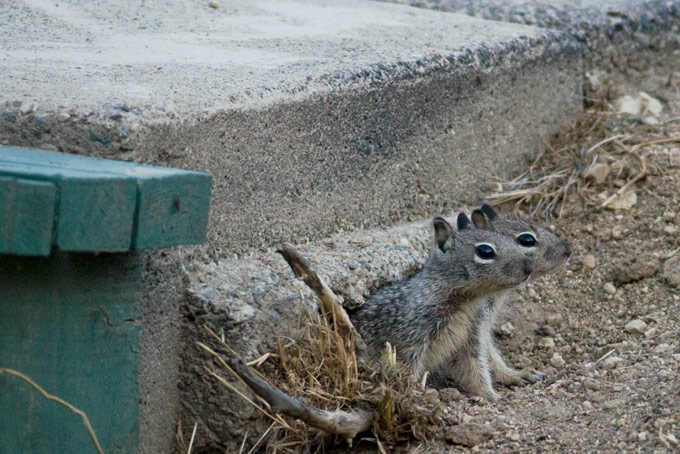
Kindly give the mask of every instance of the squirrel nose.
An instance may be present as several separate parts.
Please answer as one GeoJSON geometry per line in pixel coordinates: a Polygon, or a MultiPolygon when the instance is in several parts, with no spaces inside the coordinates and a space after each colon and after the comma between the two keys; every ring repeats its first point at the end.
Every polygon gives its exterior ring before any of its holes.
{"type": "Polygon", "coordinates": [[[522,261],[522,269],[527,277],[533,272],[534,268],[533,262],[528,258],[525,257],[522,261]]]}
{"type": "Polygon", "coordinates": [[[564,256],[567,258],[569,258],[573,251],[572,246],[569,242],[564,242],[565,249],[564,252],[564,256]]]}

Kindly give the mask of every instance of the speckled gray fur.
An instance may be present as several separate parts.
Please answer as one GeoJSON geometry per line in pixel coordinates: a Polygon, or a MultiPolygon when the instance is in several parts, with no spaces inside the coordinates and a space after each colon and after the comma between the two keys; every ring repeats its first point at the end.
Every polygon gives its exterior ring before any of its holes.
{"type": "Polygon", "coordinates": [[[368,347],[370,356],[377,358],[383,352],[386,341],[396,348],[397,358],[409,365],[415,375],[420,376],[425,372],[434,371],[455,356],[460,364],[450,370],[457,385],[467,392],[485,395],[491,386],[479,383],[477,359],[486,357],[471,350],[471,335],[475,330],[478,309],[484,296],[518,285],[527,279],[533,268],[531,260],[526,257],[519,246],[509,237],[493,232],[466,227],[460,216],[458,231],[448,230],[448,237],[437,239],[421,272],[412,277],[382,288],[368,298],[363,306],[349,315],[368,347]],[[475,251],[480,243],[493,244],[497,257],[488,261],[480,260],[475,251]]]}

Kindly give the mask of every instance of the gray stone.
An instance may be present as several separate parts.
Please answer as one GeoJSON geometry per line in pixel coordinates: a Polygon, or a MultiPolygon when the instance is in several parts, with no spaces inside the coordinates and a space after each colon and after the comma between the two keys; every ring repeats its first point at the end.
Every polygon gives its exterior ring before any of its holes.
{"type": "Polygon", "coordinates": [[[624,328],[626,332],[634,334],[641,334],[647,329],[647,325],[644,321],[639,319],[635,319],[627,323],[624,328]]]}
{"type": "Polygon", "coordinates": [[[680,286],[680,255],[676,255],[666,260],[667,261],[664,263],[663,272],[664,277],[670,286],[676,287],[680,286]]]}
{"type": "Polygon", "coordinates": [[[489,425],[470,423],[466,423],[449,427],[446,431],[445,437],[450,442],[468,447],[473,447],[485,442],[493,438],[493,429],[489,425]]]}

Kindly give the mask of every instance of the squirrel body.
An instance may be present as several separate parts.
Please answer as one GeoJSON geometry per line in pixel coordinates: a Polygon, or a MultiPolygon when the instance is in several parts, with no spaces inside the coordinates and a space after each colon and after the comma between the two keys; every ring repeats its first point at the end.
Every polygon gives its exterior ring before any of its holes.
{"type": "Polygon", "coordinates": [[[482,377],[478,370],[488,367],[488,354],[479,351],[490,344],[486,341],[478,342],[477,338],[485,338],[488,334],[479,328],[480,308],[484,308],[487,297],[520,284],[528,279],[534,268],[532,259],[526,256],[513,239],[497,232],[473,228],[467,215],[460,213],[455,231],[443,218],[434,218],[434,244],[421,272],[411,277],[381,288],[367,299],[365,304],[349,316],[367,346],[369,355],[378,359],[388,341],[396,349],[397,357],[408,365],[416,377],[449,365],[447,372],[461,389],[474,394],[495,395],[489,377],[482,377]]]}

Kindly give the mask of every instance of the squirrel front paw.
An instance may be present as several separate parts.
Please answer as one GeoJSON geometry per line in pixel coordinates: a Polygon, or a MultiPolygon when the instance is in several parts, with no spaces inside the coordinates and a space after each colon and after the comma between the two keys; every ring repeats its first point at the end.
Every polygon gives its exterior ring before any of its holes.
{"type": "Polygon", "coordinates": [[[531,367],[528,367],[521,370],[512,369],[495,377],[496,381],[501,384],[507,386],[526,386],[543,380],[546,378],[546,374],[531,367]]]}

